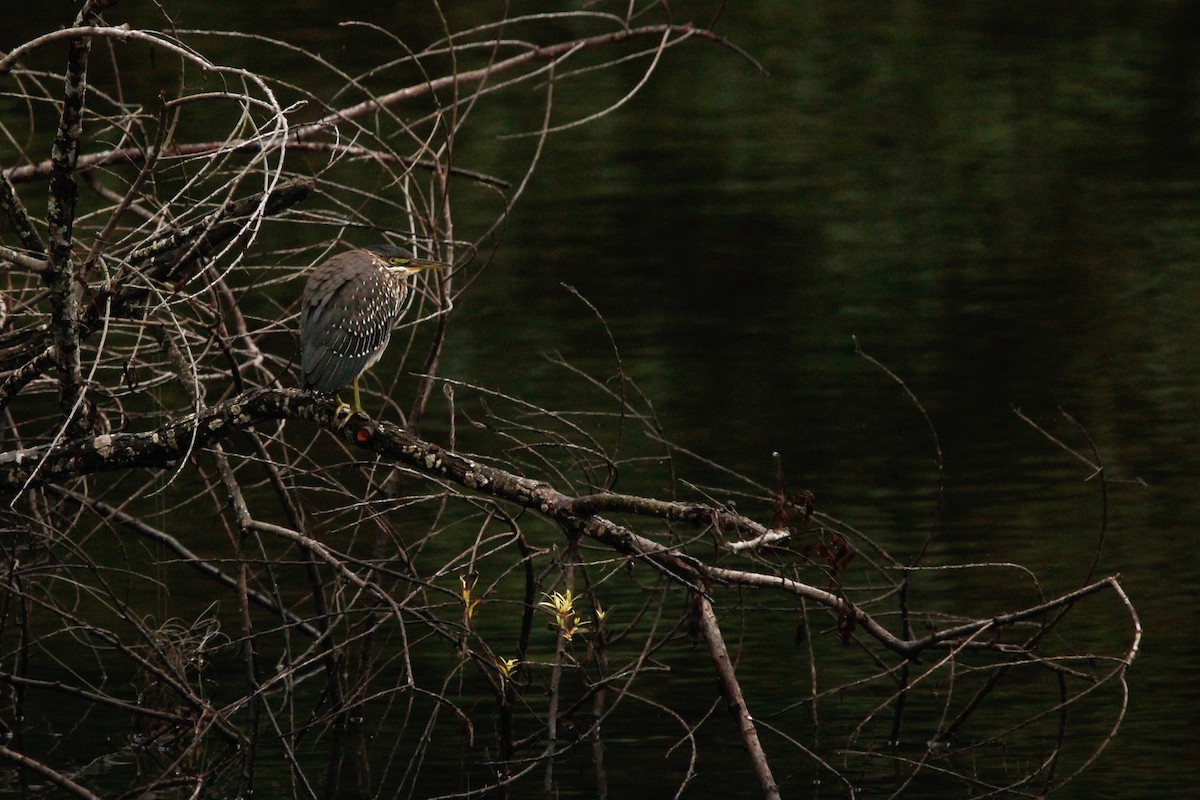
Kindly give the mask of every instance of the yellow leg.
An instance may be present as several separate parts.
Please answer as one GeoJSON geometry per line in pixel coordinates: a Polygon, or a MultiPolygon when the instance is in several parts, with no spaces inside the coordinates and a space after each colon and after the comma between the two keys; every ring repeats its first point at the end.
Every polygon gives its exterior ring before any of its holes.
{"type": "MultiPolygon", "coordinates": [[[[336,396],[338,403],[338,407],[335,413],[335,420],[337,420],[339,429],[343,428],[356,413],[356,409],[347,404],[338,392],[336,396]]],[[[354,393],[355,407],[359,404],[357,381],[355,379],[354,386],[354,393]]]]}
{"type": "Polygon", "coordinates": [[[354,406],[349,405],[341,398],[340,393],[337,396],[338,404],[338,408],[335,414],[335,419],[339,420],[338,425],[339,429],[343,428],[355,414],[365,414],[362,407],[359,387],[357,377],[352,380],[353,396],[354,406]]]}

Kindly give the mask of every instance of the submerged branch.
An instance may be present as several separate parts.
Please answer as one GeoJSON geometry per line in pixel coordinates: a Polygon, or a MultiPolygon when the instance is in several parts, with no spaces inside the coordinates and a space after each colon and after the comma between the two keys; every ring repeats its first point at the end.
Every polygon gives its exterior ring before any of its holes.
{"type": "Polygon", "coordinates": [[[695,601],[695,612],[701,633],[708,644],[722,694],[738,726],[742,741],[750,756],[751,763],[759,780],[763,796],[769,800],[777,800],[781,796],[758,735],[754,720],[747,707],[745,699],[711,603],[704,598],[697,597],[695,601]]]}

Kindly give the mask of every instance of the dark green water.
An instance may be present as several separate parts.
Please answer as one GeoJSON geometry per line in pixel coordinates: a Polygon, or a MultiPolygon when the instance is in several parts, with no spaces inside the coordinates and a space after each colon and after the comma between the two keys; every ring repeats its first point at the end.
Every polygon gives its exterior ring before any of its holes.
{"type": "MultiPolygon", "coordinates": [[[[622,113],[554,145],[536,186],[514,219],[503,259],[517,272],[513,295],[539,299],[533,313],[512,327],[531,349],[546,337],[577,360],[601,347],[572,297],[539,290],[549,275],[574,285],[604,312],[623,350],[627,370],[645,382],[674,437],[765,481],[773,450],[783,454],[790,476],[816,492],[821,508],[862,526],[899,553],[913,552],[934,522],[932,448],[922,420],[890,381],[853,353],[852,337],[906,380],[933,419],[945,454],[946,504],[932,549],[937,564],[996,559],[1034,565],[1047,585],[1062,589],[1081,578],[1099,531],[1100,497],[1085,468],[1051,447],[1013,414],[1016,405],[1086,451],[1086,441],[1056,420],[1059,406],[1086,425],[1112,477],[1144,477],[1150,488],[1116,487],[1100,570],[1121,573],[1146,626],[1144,649],[1132,673],[1130,713],[1113,746],[1065,795],[1139,797],[1194,788],[1194,767],[1188,759],[1200,698],[1187,668],[1198,655],[1188,622],[1197,616],[1195,496],[1197,456],[1199,221],[1197,4],[1047,4],[805,3],[802,8],[764,3],[732,10],[724,31],[761,58],[773,75],[763,80],[727,54],[708,52],[673,74],[670,66],[622,113]]],[[[965,605],[1006,585],[988,572],[952,584],[965,605]]],[[[469,370],[476,376],[509,345],[504,339],[492,353],[471,352],[469,370]]],[[[1099,737],[1107,724],[1099,714],[1078,736],[1099,737]]],[[[495,325],[486,301],[463,310],[495,325]]],[[[760,680],[774,684],[779,665],[766,658],[760,680]]]]}
{"type": "MultiPolygon", "coordinates": [[[[741,2],[726,10],[720,30],[767,66],[765,78],[731,52],[696,43],[668,54],[645,89],[612,116],[551,138],[539,169],[501,237],[492,263],[459,303],[443,373],[557,408],[592,402],[579,382],[539,356],[552,351],[593,374],[612,374],[613,356],[593,314],[561,282],[574,287],[603,314],[620,348],[624,369],[644,388],[671,439],[769,485],[778,451],[792,483],[814,491],[820,509],[862,529],[905,561],[934,530],[927,563],[1019,562],[1035,570],[1049,593],[1077,586],[1092,558],[1101,518],[1100,492],[1085,466],[1050,445],[1013,414],[1015,405],[1084,452],[1087,440],[1057,415],[1060,406],[1085,426],[1112,478],[1144,478],[1149,487],[1113,486],[1100,573],[1120,573],[1147,632],[1131,676],[1129,714],[1110,749],[1060,796],[1130,798],[1181,795],[1194,786],[1193,750],[1200,703],[1192,666],[1200,656],[1191,627],[1200,612],[1197,590],[1200,446],[1198,327],[1200,231],[1200,3],[741,2]],[[939,514],[932,439],[921,416],[892,380],[854,352],[854,338],[916,393],[937,430],[945,464],[945,497],[939,514]]],[[[230,2],[218,17],[208,3],[181,6],[180,26],[259,30],[321,48],[332,58],[372,62],[340,41],[326,4],[304,3],[285,19],[230,2]]],[[[534,129],[542,108],[487,109],[459,163],[516,181],[532,142],[491,136],[534,129]]],[[[751,700],[766,718],[807,689],[803,655],[750,649],[738,668],[751,700]]],[[[1029,602],[1028,587],[999,572],[980,570],[917,585],[923,601],[942,610],[989,613],[996,597],[1029,602]]],[[[556,123],[582,117],[615,100],[638,79],[640,61],[593,79],[577,94],[565,83],[555,99],[556,123]]],[[[1111,693],[1072,720],[1071,737],[1085,750],[1107,735],[1118,699],[1111,693]]],[[[783,747],[777,775],[800,797],[813,769],[783,747]]],[[[678,675],[667,688],[695,693],[685,704],[701,711],[711,702],[711,677],[678,675]]],[[[613,766],[613,790],[680,763],[613,766]]],[[[341,2],[335,15],[395,25],[392,10],[341,2]]],[[[728,745],[719,763],[735,774],[704,785],[745,785],[737,748],[728,745]]],[[[925,797],[964,797],[962,784],[913,786],[925,797]]],[[[467,232],[491,220],[468,204],[457,213],[467,232]]],[[[394,12],[419,29],[426,17],[398,3],[394,12]]],[[[713,10],[675,7],[677,18],[707,19],[713,10]]],[[[867,745],[824,740],[825,749],[867,745]]]]}

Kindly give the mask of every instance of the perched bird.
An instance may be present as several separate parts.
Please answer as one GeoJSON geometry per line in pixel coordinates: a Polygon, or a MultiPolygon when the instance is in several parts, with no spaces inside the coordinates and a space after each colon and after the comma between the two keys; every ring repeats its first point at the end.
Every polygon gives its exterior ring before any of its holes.
{"type": "Polygon", "coordinates": [[[349,385],[353,385],[354,405],[350,409],[339,399],[345,412],[362,413],[357,377],[375,363],[386,349],[393,329],[411,305],[414,294],[409,284],[410,277],[420,271],[445,267],[443,262],[418,259],[403,249],[392,245],[373,245],[337,254],[313,269],[306,282],[300,315],[301,370],[305,387],[321,394],[336,394],[349,385]]]}

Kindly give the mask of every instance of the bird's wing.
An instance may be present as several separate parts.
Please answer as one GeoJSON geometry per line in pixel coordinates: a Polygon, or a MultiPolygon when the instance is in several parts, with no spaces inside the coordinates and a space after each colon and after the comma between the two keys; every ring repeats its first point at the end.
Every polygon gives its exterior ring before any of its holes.
{"type": "Polygon", "coordinates": [[[376,268],[357,269],[338,262],[337,256],[314,270],[306,286],[300,320],[302,344],[301,369],[306,387],[328,394],[341,390],[376,360],[387,344],[396,320],[396,302],[382,276],[376,268]]]}

